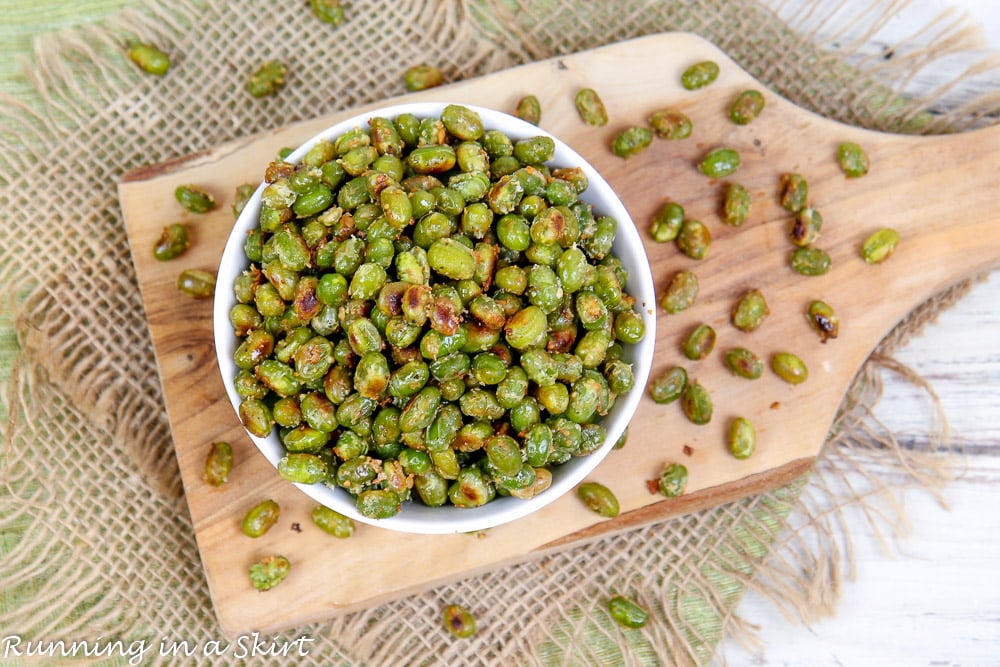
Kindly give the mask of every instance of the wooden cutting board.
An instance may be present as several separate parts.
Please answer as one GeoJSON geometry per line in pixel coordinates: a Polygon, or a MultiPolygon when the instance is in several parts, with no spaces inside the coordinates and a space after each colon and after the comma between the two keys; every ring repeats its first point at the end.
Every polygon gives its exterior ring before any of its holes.
{"type": "Polygon", "coordinates": [[[644,397],[633,421],[628,445],[610,455],[590,477],[615,490],[623,512],[612,521],[595,516],[571,493],[528,518],[475,535],[419,536],[361,525],[348,541],[329,537],[310,523],[311,500],[280,479],[245,434],[225,395],[214,355],[211,302],[189,300],[175,290],[175,277],[184,268],[216,269],[233,217],[229,208],[236,185],[260,180],[264,167],[283,146],[295,146],[322,129],[365,108],[355,108],[235,141],[197,154],[134,171],[121,178],[119,194],[163,384],[167,410],[199,548],[220,624],[224,632],[271,631],[308,623],[618,532],[785,484],[808,470],[819,452],[844,393],[861,364],[881,337],[916,305],[955,282],[1000,265],[1000,211],[995,196],[1000,164],[1000,127],[952,136],[920,138],[888,135],[847,127],[801,110],[759,84],[710,43],[689,34],[661,34],[524,66],[385,102],[443,100],[511,110],[522,95],[536,94],[543,109],[541,126],[562,138],[592,163],[616,189],[644,237],[657,291],[681,268],[697,272],[702,292],[694,308],[674,316],[659,312],[653,377],[679,362],[713,394],[716,414],[708,425],[696,426],[684,418],[677,404],[659,405],[644,397]],[[778,178],[786,171],[800,172],[809,180],[811,201],[825,217],[820,245],[832,255],[833,269],[824,276],[806,278],[789,269],[788,213],[777,202],[778,178]],[[705,178],[694,167],[704,153],[720,144],[739,149],[744,164],[731,178],[748,188],[754,201],[750,220],[740,228],[728,228],[719,218],[722,183],[705,178]],[[655,140],[648,151],[625,161],[609,151],[611,138],[664,106],[678,106],[694,120],[694,135],[682,141],[655,140]],[[651,216],[669,198],[710,227],[714,241],[707,260],[685,258],[673,244],[655,244],[647,234],[651,216]],[[809,365],[810,379],[800,386],[787,385],[768,370],[757,382],[733,377],[723,366],[720,352],[740,344],[766,357],[781,349],[796,353],[809,365]],[[763,290],[772,314],[756,332],[743,334],[728,323],[731,305],[749,287],[763,290]],[[291,576],[279,587],[263,594],[249,587],[247,565],[269,553],[283,553],[294,563],[291,576]],[[217,439],[232,442],[237,463],[226,487],[210,488],[200,480],[209,444],[217,439]],[[163,226],[177,220],[189,223],[194,244],[182,258],[161,264],[150,251],[163,226]],[[866,266],[857,253],[864,238],[883,225],[898,229],[903,239],[895,255],[882,265],[866,266]],[[241,534],[240,523],[247,508],[272,497],[283,507],[279,525],[256,541],[241,534]],[[735,460],[725,448],[729,420],[740,414],[751,419],[758,430],[758,450],[749,460],[735,460]],[[823,344],[805,322],[804,309],[813,298],[828,301],[842,318],[840,337],[823,344]],[[691,472],[686,495],[669,501],[646,488],[667,461],[682,461],[691,472]],[[184,213],[172,199],[175,186],[195,182],[215,193],[221,206],[202,217],[184,213]],[[746,127],[730,123],[727,111],[732,98],[746,87],[764,90],[768,104],[760,118],[746,127]],[[687,362],[678,349],[684,334],[703,321],[718,331],[716,353],[701,362],[687,362]],[[836,164],[836,149],[841,141],[856,141],[867,149],[873,165],[867,177],[847,180],[836,164]],[[611,119],[605,128],[585,126],[573,108],[573,96],[583,86],[601,94],[611,119]],[[678,83],[682,70],[701,59],[721,64],[720,79],[701,91],[686,91],[678,83]]]}

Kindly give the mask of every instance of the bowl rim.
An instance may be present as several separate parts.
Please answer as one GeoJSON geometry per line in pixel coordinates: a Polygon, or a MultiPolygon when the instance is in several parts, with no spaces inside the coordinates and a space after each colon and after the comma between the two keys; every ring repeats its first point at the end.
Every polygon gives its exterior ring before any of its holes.
{"type": "MultiPolygon", "coordinates": [[[[642,239],[631,216],[611,186],[590,162],[554,134],[503,111],[462,102],[433,101],[392,104],[368,109],[339,121],[310,137],[284,160],[296,165],[316,142],[335,138],[356,127],[367,127],[369,118],[378,117],[395,118],[404,113],[411,113],[418,117],[439,116],[446,106],[456,103],[478,113],[486,129],[499,129],[514,140],[545,135],[555,142],[555,152],[548,164],[582,168],[588,179],[588,187],[579,199],[594,205],[596,215],[609,215],[618,222],[613,251],[629,269],[628,292],[636,298],[634,309],[644,319],[645,331],[643,339],[625,348],[625,358],[633,364],[634,386],[629,392],[618,396],[612,411],[601,420],[606,432],[605,443],[591,453],[552,467],[553,479],[549,488],[529,500],[498,496],[486,505],[477,508],[427,507],[416,500],[404,501],[400,512],[390,518],[374,519],[362,515],[356,510],[355,497],[343,489],[323,485],[292,483],[313,500],[362,523],[400,532],[424,534],[449,534],[475,532],[498,526],[534,513],[566,494],[586,478],[607,456],[632,419],[644,392],[652,363],[656,329],[655,298],[651,269],[642,239]]],[[[241,400],[234,387],[235,369],[233,354],[238,343],[229,320],[229,311],[236,302],[232,287],[234,280],[248,265],[242,245],[245,236],[257,223],[261,206],[261,193],[266,184],[262,180],[238,217],[228,238],[220,261],[213,307],[213,330],[218,365],[229,401],[238,415],[241,400]]],[[[265,439],[246,433],[260,452],[274,468],[285,452],[275,428],[265,439]]]]}

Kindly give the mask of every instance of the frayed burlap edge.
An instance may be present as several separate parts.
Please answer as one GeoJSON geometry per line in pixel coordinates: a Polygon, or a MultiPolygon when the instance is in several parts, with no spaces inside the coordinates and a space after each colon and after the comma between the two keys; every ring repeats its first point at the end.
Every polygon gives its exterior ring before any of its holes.
{"type": "MultiPolygon", "coordinates": [[[[905,515],[893,488],[869,474],[870,489],[840,489],[844,468],[866,471],[865,458],[891,459],[920,488],[938,490],[951,474],[951,462],[934,453],[905,451],[889,433],[872,425],[869,411],[878,399],[882,368],[917,379],[888,356],[900,341],[922,328],[926,320],[961,296],[967,284],[931,301],[895,329],[861,370],[815,472],[786,491],[781,490],[736,503],[749,513],[768,511],[778,521],[762,535],[749,537],[746,546],[678,585],[668,586],[660,599],[643,599],[667,620],[666,628],[658,626],[643,635],[619,634],[599,607],[597,589],[582,593],[573,608],[553,610],[562,617],[541,625],[534,656],[517,655],[520,662],[567,664],[601,660],[609,650],[620,664],[645,664],[669,656],[673,664],[705,663],[719,638],[726,633],[752,639],[752,628],[733,612],[737,596],[716,593],[720,575],[765,594],[792,617],[808,619],[833,610],[842,577],[852,572],[851,547],[843,513],[861,508],[879,539],[905,515]],[[700,595],[718,616],[717,628],[698,628],[686,617],[685,598],[700,595]],[[793,506],[800,519],[786,519],[793,506]]],[[[113,104],[118,86],[134,85],[134,79],[105,63],[99,56],[116,48],[116,36],[126,31],[169,37],[190,27],[179,14],[155,8],[126,13],[104,25],[38,44],[32,78],[45,104],[45,112],[11,100],[4,135],[19,137],[13,145],[26,150],[5,152],[7,175],[16,174],[20,165],[40,158],[62,132],[70,131],[80,103],[113,104]],[[79,60],[60,57],[66,53],[91,53],[96,68],[65,68],[79,60]]],[[[86,391],[102,384],[92,358],[77,359],[68,368],[50,355],[49,339],[31,344],[37,333],[30,320],[21,319],[18,333],[25,348],[6,393],[8,417],[3,438],[9,448],[23,400],[45,400],[48,382],[89,412],[101,414],[108,395],[86,391]]],[[[884,88],[872,85],[847,102],[852,115],[847,120],[870,126],[935,132],[968,129],[995,112],[1000,96],[981,99],[929,118],[923,111],[939,91],[918,102],[901,103],[884,88]]],[[[0,572],[4,581],[27,572],[38,575],[40,581],[72,578],[81,583],[71,591],[89,598],[99,589],[92,570],[79,577],[74,558],[59,560],[62,570],[47,568],[44,545],[34,540],[19,544],[17,559],[5,552],[0,572]]],[[[135,407],[114,400],[121,410],[116,417],[97,420],[144,470],[157,471],[174,467],[163,452],[136,451],[132,444],[149,424],[122,426],[135,407]]],[[[904,80],[927,61],[961,47],[964,31],[948,23],[940,46],[881,65],[880,81],[904,80]]],[[[38,631],[83,627],[76,616],[60,616],[44,606],[59,597],[39,595],[32,606],[5,613],[1,620],[22,622],[24,613],[36,615],[30,626],[38,631]]],[[[526,60],[558,54],[562,45],[547,43],[546,36],[527,33],[520,35],[526,60]]],[[[82,614],[89,621],[104,612],[104,625],[122,631],[135,625],[113,621],[114,603],[92,605],[82,614]]],[[[2,512],[3,526],[49,507],[22,497],[13,514],[2,512]]],[[[375,632],[367,632],[356,655],[379,656],[375,632]]],[[[806,106],[815,101],[804,90],[793,87],[780,91],[806,106]]],[[[362,615],[338,625],[355,629],[378,627],[362,615]]],[[[17,286],[11,267],[0,267],[0,278],[17,286]]],[[[17,499],[5,466],[2,482],[13,499],[17,499]]],[[[187,1],[181,7],[194,16],[201,4],[187,1]]],[[[944,419],[940,436],[947,443],[944,419]]],[[[822,114],[830,111],[812,104],[822,114]]]]}

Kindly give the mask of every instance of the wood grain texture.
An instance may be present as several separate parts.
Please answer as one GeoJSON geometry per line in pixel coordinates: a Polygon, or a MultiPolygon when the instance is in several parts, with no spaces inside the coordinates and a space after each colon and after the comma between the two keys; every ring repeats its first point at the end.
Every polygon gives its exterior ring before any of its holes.
{"type": "Polygon", "coordinates": [[[510,110],[524,93],[536,93],[543,107],[542,124],[591,161],[615,188],[643,234],[658,290],[680,268],[694,269],[702,283],[700,302],[682,315],[659,317],[653,375],[682,361],[678,341],[697,323],[708,322],[719,332],[717,351],[744,344],[766,357],[781,349],[797,353],[808,363],[812,375],[806,384],[791,388],[769,373],[754,383],[731,377],[717,355],[687,366],[690,374],[712,392],[717,410],[710,425],[698,427],[684,420],[677,405],[659,406],[645,399],[634,417],[628,446],[612,455],[591,477],[615,489],[624,512],[616,521],[601,520],[568,496],[530,517],[479,536],[415,536],[364,527],[350,540],[340,542],[318,532],[309,522],[310,501],[279,478],[246,438],[225,396],[214,358],[210,302],[193,302],[177,294],[173,282],[182,267],[216,268],[232,219],[227,207],[236,184],[258,181],[264,167],[281,146],[293,146],[360,108],[284,128],[124,176],[119,191],[165,391],[166,405],[192,517],[217,613],[224,631],[273,630],[318,620],[596,537],[776,486],[806,468],[818,453],[844,391],[861,363],[884,333],[918,303],[953,282],[996,265],[1000,250],[1000,228],[990,192],[1000,151],[1000,130],[932,138],[897,137],[846,127],[807,113],[767,91],[767,110],[754,124],[738,128],[727,120],[728,103],[740,89],[761,86],[705,40],[686,34],[662,34],[538,63],[391,101],[446,100],[510,110]],[[813,202],[825,217],[821,246],[833,256],[833,269],[825,276],[805,279],[788,269],[787,213],[776,203],[777,178],[785,171],[799,171],[809,179],[813,202]],[[693,167],[704,153],[720,144],[738,148],[744,160],[734,178],[749,189],[755,201],[750,221],[737,230],[721,224],[718,213],[723,184],[705,178],[693,167]],[[709,259],[698,262],[684,257],[671,245],[653,243],[645,232],[654,210],[669,197],[684,204],[689,215],[708,224],[715,238],[709,259]],[[647,151],[626,161],[607,149],[612,136],[627,126],[642,124],[651,111],[668,105],[683,108],[695,122],[695,135],[682,142],[655,141],[647,151]],[[279,588],[261,595],[246,584],[247,564],[269,552],[282,552],[293,561],[293,575],[279,588]],[[763,290],[773,314],[752,334],[740,333],[727,322],[732,302],[751,286],[763,290]],[[208,444],[218,438],[232,442],[238,462],[227,488],[210,489],[199,480],[208,444]],[[193,247],[183,258],[170,263],[155,263],[149,251],[164,224],[186,217],[193,231],[193,247]],[[668,460],[684,460],[690,471],[689,498],[671,502],[650,494],[645,484],[668,460]],[[897,255],[881,266],[866,266],[857,254],[861,240],[880,226],[895,226],[904,238],[897,255]],[[284,508],[279,526],[257,541],[242,537],[238,523],[248,507],[271,496],[284,508]],[[830,302],[843,318],[841,337],[822,345],[803,319],[805,305],[816,297],[830,302]],[[755,457],[740,462],[725,452],[724,435],[731,417],[750,416],[761,441],[755,457]],[[174,187],[195,182],[218,194],[222,208],[206,216],[184,215],[171,199],[174,187]],[[603,129],[584,126],[572,106],[573,94],[586,85],[600,91],[613,121],[603,129]],[[834,161],[837,144],[846,140],[861,142],[872,156],[872,172],[862,179],[846,180],[834,161]],[[694,93],[680,89],[679,74],[688,65],[704,58],[722,62],[722,75],[711,87],[694,93]],[[344,573],[386,568],[405,555],[411,566],[396,577],[358,578],[344,573]]]}

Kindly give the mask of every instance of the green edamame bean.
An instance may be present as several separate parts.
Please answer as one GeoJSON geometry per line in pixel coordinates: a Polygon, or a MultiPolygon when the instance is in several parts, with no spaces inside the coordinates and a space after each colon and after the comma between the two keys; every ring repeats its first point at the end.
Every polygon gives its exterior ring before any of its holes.
{"type": "MultiPolygon", "coordinates": [[[[253,195],[256,190],[256,184],[249,183],[245,183],[237,186],[234,192],[233,201],[231,207],[234,217],[238,217],[242,212],[246,205],[253,195]]],[[[253,258],[249,258],[253,261],[253,258]]]]}
{"type": "Polygon", "coordinates": [[[609,310],[599,296],[592,292],[588,291],[582,291],[577,294],[575,298],[575,311],[578,318],[584,329],[591,330],[605,327],[609,321],[609,310]]]}
{"type": "Polygon", "coordinates": [[[390,377],[390,371],[388,362],[384,355],[379,352],[371,351],[362,355],[355,369],[354,382],[355,390],[364,397],[375,400],[379,400],[387,387],[390,377]]]}
{"type": "Polygon", "coordinates": [[[471,369],[471,379],[484,386],[497,385],[506,376],[507,370],[507,365],[499,355],[491,352],[483,352],[476,355],[473,359],[471,369]]]}
{"type": "Polygon", "coordinates": [[[660,302],[661,307],[669,314],[674,314],[684,311],[694,303],[698,295],[699,285],[697,277],[693,272],[682,270],[675,274],[664,292],[660,302]]]}
{"type": "Polygon", "coordinates": [[[259,98],[275,94],[284,87],[287,70],[286,66],[278,61],[273,60],[262,63],[249,77],[247,81],[247,90],[254,97],[259,98]]]}
{"type": "MultiPolygon", "coordinates": [[[[580,167],[558,167],[551,170],[551,178],[566,182],[570,184],[577,195],[581,194],[587,190],[589,186],[589,180],[584,170],[580,167]]],[[[548,197],[548,190],[546,194],[548,197]]]]}
{"type": "Polygon", "coordinates": [[[344,430],[338,437],[336,443],[332,449],[335,455],[342,461],[347,461],[362,458],[369,452],[369,443],[367,439],[349,430],[344,430]]]}
{"type": "Polygon", "coordinates": [[[431,269],[444,276],[456,280],[470,279],[475,275],[476,259],[472,249],[451,238],[442,238],[433,242],[427,251],[427,256],[431,269]]]}
{"type": "Polygon", "coordinates": [[[690,118],[682,112],[673,108],[668,108],[656,111],[647,120],[658,138],[670,140],[679,140],[687,138],[692,134],[693,124],[690,118]]]}
{"type": "Polygon", "coordinates": [[[589,125],[598,127],[606,125],[608,121],[608,116],[605,105],[597,92],[591,88],[585,88],[578,91],[574,97],[574,104],[582,120],[589,125]]]}
{"type": "Polygon", "coordinates": [[[622,449],[627,443],[628,438],[629,434],[629,429],[626,427],[614,444],[613,449],[622,449]]]}
{"type": "Polygon", "coordinates": [[[589,422],[596,416],[602,399],[603,387],[596,379],[590,376],[585,376],[573,383],[569,396],[565,412],[566,417],[574,422],[582,424],[589,422]]]}
{"type": "Polygon", "coordinates": [[[548,322],[544,311],[536,305],[531,305],[519,311],[507,321],[504,332],[507,341],[514,349],[523,350],[541,343],[547,331],[548,322]]]}
{"type": "Polygon", "coordinates": [[[698,260],[704,259],[708,255],[711,244],[711,234],[707,226],[700,221],[693,219],[685,219],[676,240],[677,247],[690,258],[698,260]]]}
{"type": "Polygon", "coordinates": [[[274,555],[265,557],[249,566],[249,578],[252,586],[259,591],[269,590],[280,584],[290,573],[291,565],[288,559],[279,555],[274,555]]]}
{"type": "Polygon", "coordinates": [[[371,457],[363,455],[348,459],[339,466],[336,472],[336,483],[353,494],[358,494],[373,483],[382,469],[382,464],[371,457]]]}
{"type": "Polygon", "coordinates": [[[738,329],[745,332],[754,331],[759,327],[770,313],[765,297],[761,291],[755,288],[743,294],[734,306],[731,312],[731,322],[738,329]]]}
{"type": "Polygon", "coordinates": [[[868,173],[870,166],[870,161],[868,156],[864,149],[858,144],[853,142],[844,142],[839,145],[837,157],[839,166],[848,178],[856,178],[861,177],[868,173]]]}
{"type": "Polygon", "coordinates": [[[579,339],[574,350],[575,354],[579,357],[582,363],[585,368],[596,368],[605,360],[608,349],[612,342],[611,336],[607,331],[601,330],[591,330],[585,332],[583,336],[579,339]]]}
{"type": "MultiPolygon", "coordinates": [[[[479,468],[463,468],[458,472],[456,480],[449,486],[448,495],[450,501],[457,507],[473,508],[484,505],[494,498],[496,493],[494,484],[482,472],[479,468]]],[[[450,453],[454,450],[446,450],[450,453]]]]}
{"type": "Polygon", "coordinates": [[[523,369],[519,366],[509,368],[506,374],[502,380],[497,384],[496,391],[496,397],[499,404],[504,408],[509,410],[524,400],[527,394],[529,384],[527,375],[523,369]]]}
{"type": "Polygon", "coordinates": [[[273,499],[268,499],[252,507],[245,515],[242,524],[242,530],[245,535],[252,538],[257,538],[262,536],[278,521],[280,514],[280,506],[273,499]]]}
{"type": "Polygon", "coordinates": [[[727,186],[724,198],[723,209],[723,219],[726,224],[735,227],[741,226],[749,216],[751,201],[750,195],[746,188],[737,183],[732,183],[727,186]]]}
{"type": "Polygon", "coordinates": [[[386,389],[389,395],[398,398],[409,398],[421,390],[430,378],[430,371],[425,363],[418,359],[407,362],[392,372],[389,378],[389,383],[386,389]]]}
{"type": "Polygon", "coordinates": [[[772,369],[779,378],[790,384],[797,385],[805,382],[808,377],[808,369],[805,363],[797,356],[791,353],[785,352],[780,352],[773,355],[771,361],[771,365],[772,369]]]}
{"type": "Polygon", "coordinates": [[[685,212],[683,206],[675,202],[666,202],[658,210],[651,223],[650,232],[653,240],[659,243],[666,243],[676,239],[685,220],[685,212]]]}
{"type": "Polygon", "coordinates": [[[409,91],[414,92],[438,86],[444,83],[444,76],[442,71],[438,68],[429,64],[420,64],[407,69],[404,74],[404,82],[405,88],[409,91]]]}
{"type": "Polygon", "coordinates": [[[642,628],[648,621],[648,612],[634,601],[627,597],[619,594],[611,597],[608,601],[607,605],[609,613],[614,620],[620,625],[630,628],[642,628]]]}
{"type": "Polygon", "coordinates": [[[355,524],[353,520],[327,507],[319,505],[314,508],[311,513],[311,518],[314,524],[326,533],[333,536],[342,539],[350,538],[354,533],[355,529],[355,524]]]}
{"type": "Polygon", "coordinates": [[[745,459],[750,457],[755,451],[757,438],[755,429],[750,421],[743,417],[736,417],[730,424],[728,435],[728,445],[730,453],[737,459],[745,459]]]}
{"type": "Polygon", "coordinates": [[[493,392],[477,387],[470,390],[460,398],[459,404],[463,414],[474,419],[480,419],[492,421],[498,420],[504,415],[505,411],[496,398],[493,392]]]}
{"type": "Polygon", "coordinates": [[[690,421],[695,424],[702,425],[709,423],[711,419],[713,411],[713,406],[710,394],[699,382],[695,381],[687,384],[681,397],[681,406],[683,411],[690,421]]]}
{"type": "Polygon", "coordinates": [[[378,406],[377,402],[358,393],[352,393],[338,406],[336,415],[338,423],[343,427],[351,430],[361,435],[369,435],[371,427],[371,418],[378,406]]]}
{"type": "MultiPolygon", "coordinates": [[[[510,489],[510,495],[523,500],[527,500],[536,496],[551,486],[552,478],[552,473],[548,470],[544,468],[535,468],[532,473],[534,476],[534,481],[526,487],[514,489],[510,489]]],[[[530,467],[526,466],[526,470],[530,467]]]]}
{"type": "Polygon", "coordinates": [[[292,453],[303,452],[316,453],[330,441],[330,432],[318,429],[306,424],[301,424],[290,430],[282,432],[281,441],[287,451],[292,453]]]}
{"type": "Polygon", "coordinates": [[[448,484],[447,480],[432,469],[424,473],[414,475],[414,486],[421,502],[426,505],[432,507],[438,507],[444,505],[448,499],[448,484]]]}
{"type": "Polygon", "coordinates": [[[818,276],[826,274],[829,270],[831,266],[831,259],[828,253],[819,248],[809,246],[797,248],[793,252],[790,259],[790,264],[793,270],[803,275],[810,276],[818,276]]]}
{"type": "Polygon", "coordinates": [[[334,405],[339,405],[345,401],[352,391],[352,379],[349,370],[343,366],[338,365],[331,368],[323,380],[323,388],[324,394],[334,405]]]}
{"type": "Polygon", "coordinates": [[[504,475],[511,476],[517,475],[523,467],[522,453],[516,440],[506,435],[493,435],[485,444],[486,455],[491,465],[504,475]]]}
{"type": "Polygon", "coordinates": [[[438,357],[428,365],[432,377],[439,382],[443,382],[454,379],[463,377],[469,372],[471,365],[471,360],[468,354],[459,351],[438,357]]]}
{"type": "Polygon", "coordinates": [[[716,337],[716,333],[710,325],[703,323],[694,328],[685,339],[682,344],[682,352],[688,359],[696,361],[706,358],[710,354],[714,348],[716,337]]]}
{"type": "Polygon", "coordinates": [[[699,171],[709,178],[720,178],[733,174],[741,165],[741,159],[739,154],[736,150],[725,147],[712,150],[704,156],[698,165],[699,171]]]}
{"type": "Polygon", "coordinates": [[[683,394],[687,386],[688,377],[684,367],[676,366],[669,369],[655,379],[650,385],[650,394],[655,403],[664,404],[670,403],[680,398],[683,394]]]}
{"type": "Polygon", "coordinates": [[[624,158],[630,158],[640,153],[649,147],[652,141],[653,133],[648,127],[640,126],[633,126],[622,131],[613,138],[611,146],[612,151],[616,156],[624,158]]]}
{"type": "Polygon", "coordinates": [[[167,261],[176,258],[185,252],[190,246],[190,242],[187,227],[181,223],[174,223],[164,227],[161,235],[155,244],[153,250],[153,254],[156,259],[160,261],[167,261]]]}
{"type": "Polygon", "coordinates": [[[738,125],[745,125],[750,123],[758,117],[764,108],[765,104],[765,98],[760,91],[750,89],[740,92],[733,101],[730,108],[730,118],[732,122],[738,125]]]}
{"type": "Polygon", "coordinates": [[[202,478],[205,483],[215,487],[221,486],[227,482],[234,463],[232,448],[228,442],[218,441],[211,444],[206,460],[202,478]]]}
{"type": "Polygon", "coordinates": [[[458,160],[454,149],[450,145],[442,144],[432,144],[415,148],[406,158],[407,165],[415,172],[419,174],[437,174],[446,172],[453,168],[458,160]]]}
{"type": "Polygon", "coordinates": [[[473,615],[465,608],[459,605],[448,605],[444,607],[442,614],[442,621],[445,628],[456,638],[466,638],[470,637],[476,633],[477,627],[476,621],[473,615]]]}
{"type": "Polygon", "coordinates": [[[484,132],[483,124],[479,114],[462,105],[449,104],[441,111],[441,120],[450,134],[462,141],[475,141],[480,139],[484,132]]]}
{"type": "Polygon", "coordinates": [[[277,465],[278,474],[283,479],[294,483],[311,484],[321,482],[327,479],[329,473],[327,463],[317,455],[309,453],[290,453],[280,459],[277,465]]]}
{"type": "Polygon", "coordinates": [[[764,365],[763,361],[755,354],[751,351],[745,348],[734,348],[727,351],[724,357],[725,364],[732,374],[748,379],[758,379],[762,374],[764,365]]]}
{"type": "Polygon", "coordinates": [[[210,298],[214,295],[216,283],[216,276],[210,272],[198,269],[188,269],[181,272],[178,276],[176,285],[178,290],[183,294],[194,299],[206,299],[210,298]]]}
{"type": "Polygon", "coordinates": [[[865,240],[861,248],[860,254],[863,260],[869,264],[875,264],[882,263],[891,256],[896,249],[900,241],[900,235],[896,230],[889,228],[882,228],[874,233],[865,240]]]}
{"type": "Polygon", "coordinates": [[[614,320],[614,333],[617,340],[627,344],[635,344],[643,339],[645,331],[645,324],[641,316],[635,310],[626,310],[617,314],[614,320]]]}
{"type": "Polygon", "coordinates": [[[165,75],[170,67],[171,63],[168,55],[158,47],[148,42],[132,42],[126,46],[126,57],[144,72],[157,76],[165,75]]]}
{"type": "Polygon", "coordinates": [[[238,411],[241,422],[250,434],[259,437],[266,437],[273,431],[274,422],[270,408],[261,400],[251,398],[242,400],[238,411]]]}
{"type": "Polygon", "coordinates": [[[683,71],[681,75],[681,83],[684,88],[688,90],[695,90],[706,87],[712,83],[718,78],[720,71],[719,65],[713,61],[701,61],[690,66],[683,71]]]}
{"type": "Polygon", "coordinates": [[[272,415],[278,426],[287,429],[292,429],[302,423],[302,413],[299,401],[293,397],[284,397],[275,402],[272,408],[272,415]]]}
{"type": "Polygon", "coordinates": [[[314,15],[322,22],[337,26],[343,23],[346,17],[345,9],[340,0],[310,0],[309,4],[314,15]]]}
{"type": "Polygon", "coordinates": [[[679,496],[685,491],[688,479],[688,472],[685,466],[679,463],[668,463],[664,468],[658,477],[657,484],[660,493],[666,497],[670,498],[679,496]]]}
{"type": "Polygon", "coordinates": [[[509,137],[501,131],[494,129],[489,129],[485,131],[481,142],[484,149],[491,160],[496,160],[503,157],[508,157],[513,155],[513,143],[509,137]]]}
{"type": "Polygon", "coordinates": [[[819,333],[821,341],[825,342],[829,339],[837,337],[839,332],[839,323],[840,319],[831,306],[824,302],[819,300],[815,300],[810,303],[807,309],[806,318],[810,325],[814,329],[819,333]]]}
{"type": "MultiPolygon", "coordinates": [[[[525,411],[534,411],[533,418],[538,416],[537,409],[539,405],[550,414],[562,414],[569,408],[570,392],[566,385],[558,381],[552,384],[538,387],[536,393],[537,405],[529,400],[511,409],[511,419],[518,417],[525,411]],[[519,411],[523,406],[528,409],[519,411]]],[[[519,423],[514,425],[518,431],[523,431],[525,426],[531,426],[532,424],[519,423]]]]}
{"type": "Polygon", "coordinates": [[[366,517],[376,519],[389,518],[398,513],[401,508],[401,501],[398,495],[393,491],[380,489],[368,489],[358,494],[356,505],[359,513],[366,517]]]}
{"type": "Polygon", "coordinates": [[[617,230],[617,221],[613,218],[609,216],[599,216],[595,221],[595,228],[593,234],[588,237],[581,238],[581,245],[590,259],[597,261],[603,260],[611,251],[613,243],[617,230]]]}
{"type": "Polygon", "coordinates": [[[526,95],[518,100],[515,107],[515,116],[537,126],[540,122],[542,113],[540,102],[535,95],[526,95]]]}
{"type": "Polygon", "coordinates": [[[438,388],[431,386],[424,386],[407,404],[400,415],[399,426],[403,432],[419,431],[427,428],[433,420],[441,403],[441,395],[438,388]]]}
{"type": "Polygon", "coordinates": [[[619,501],[611,490],[607,487],[597,482],[584,482],[577,487],[577,495],[589,509],[603,517],[612,518],[617,516],[620,511],[619,501]]]}
{"type": "Polygon", "coordinates": [[[794,213],[798,212],[806,206],[808,194],[808,184],[805,178],[801,174],[795,173],[783,173],[780,179],[779,186],[781,203],[784,208],[794,213]]]}
{"type": "Polygon", "coordinates": [[[513,156],[517,158],[522,164],[529,165],[540,165],[552,159],[554,153],[555,145],[553,139],[547,136],[542,135],[523,139],[514,142],[513,149],[513,156]]]}
{"type": "Polygon", "coordinates": [[[798,211],[793,219],[789,231],[789,236],[792,243],[798,246],[807,246],[815,242],[819,238],[823,220],[821,214],[813,207],[807,206],[798,211]]]}
{"type": "Polygon", "coordinates": [[[605,362],[604,374],[611,391],[619,395],[629,392],[632,388],[634,384],[634,373],[631,365],[620,360],[605,362]]]}

